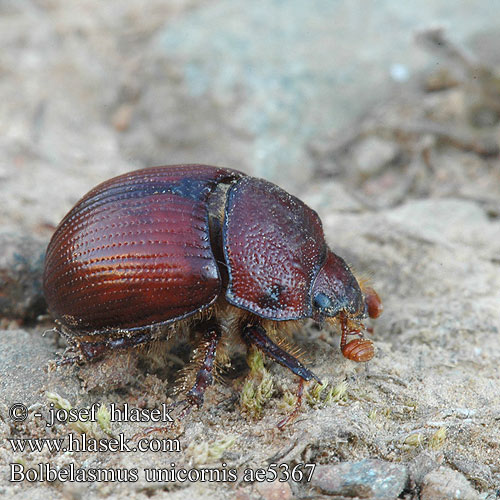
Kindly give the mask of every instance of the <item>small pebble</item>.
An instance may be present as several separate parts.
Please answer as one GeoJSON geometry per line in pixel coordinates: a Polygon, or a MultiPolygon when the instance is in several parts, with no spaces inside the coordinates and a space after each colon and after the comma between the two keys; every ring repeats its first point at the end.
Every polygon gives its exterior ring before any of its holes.
{"type": "Polygon", "coordinates": [[[421,500],[433,500],[437,499],[444,500],[479,500],[479,494],[470,484],[462,474],[442,465],[440,468],[433,471],[426,475],[423,479],[420,496],[421,500]]]}
{"type": "Polygon", "coordinates": [[[320,492],[331,495],[377,499],[397,498],[406,486],[408,479],[408,472],[405,466],[374,459],[366,459],[359,462],[347,462],[331,465],[317,465],[310,484],[320,492]]]}

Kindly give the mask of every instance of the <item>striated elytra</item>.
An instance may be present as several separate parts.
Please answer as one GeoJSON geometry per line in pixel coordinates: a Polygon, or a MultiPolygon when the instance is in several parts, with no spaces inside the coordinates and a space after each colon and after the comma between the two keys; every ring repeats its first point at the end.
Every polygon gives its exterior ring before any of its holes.
{"type": "Polygon", "coordinates": [[[345,356],[356,361],[366,361],[373,356],[373,344],[363,338],[361,349],[345,348],[347,335],[362,335],[364,318],[378,316],[382,310],[381,300],[371,287],[362,288],[345,262],[327,247],[318,215],[301,201],[270,182],[248,176],[236,170],[202,165],[176,165],[138,170],[104,182],[85,195],[60,223],[48,246],[44,274],[44,293],[51,313],[80,359],[93,359],[114,349],[127,348],[190,329],[199,332],[199,369],[187,388],[187,401],[198,406],[202,405],[204,392],[213,380],[213,371],[229,338],[242,340],[249,346],[254,346],[305,380],[319,379],[302,363],[280,346],[276,338],[291,325],[301,324],[308,317],[322,325],[326,321],[339,323],[342,330],[341,345],[345,356]]]}

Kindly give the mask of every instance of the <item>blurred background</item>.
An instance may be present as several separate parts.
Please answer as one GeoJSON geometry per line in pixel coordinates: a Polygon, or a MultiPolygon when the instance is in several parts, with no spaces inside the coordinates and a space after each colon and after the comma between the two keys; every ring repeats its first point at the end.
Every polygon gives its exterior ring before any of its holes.
{"type": "Polygon", "coordinates": [[[397,204],[409,196],[453,195],[498,197],[498,171],[492,183],[491,168],[491,156],[497,164],[500,81],[494,74],[500,63],[500,4],[486,0],[421,0],[413,2],[346,0],[272,0],[248,2],[229,0],[130,0],[124,1],[0,0],[0,226],[20,225],[46,237],[70,207],[95,184],[124,171],[145,166],[192,162],[230,166],[275,182],[312,203],[317,208],[383,207],[397,204]],[[477,156],[469,152],[480,149],[481,166],[477,156]]]}

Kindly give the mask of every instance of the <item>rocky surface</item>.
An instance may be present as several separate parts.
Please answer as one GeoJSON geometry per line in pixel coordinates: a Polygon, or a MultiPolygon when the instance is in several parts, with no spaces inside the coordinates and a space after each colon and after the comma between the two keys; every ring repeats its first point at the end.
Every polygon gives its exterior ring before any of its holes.
{"type": "Polygon", "coordinates": [[[288,499],[321,495],[337,498],[384,498],[376,483],[391,485],[390,498],[494,498],[500,486],[500,391],[500,201],[498,37],[486,28],[497,19],[490,1],[461,2],[450,9],[447,0],[420,1],[417,9],[382,0],[368,10],[363,2],[289,2],[285,15],[280,1],[248,3],[244,15],[235,2],[190,0],[106,3],[94,1],[0,1],[0,175],[0,465],[0,496],[7,498],[191,498],[288,499]],[[295,193],[321,214],[327,242],[378,290],[386,311],[373,325],[376,356],[370,363],[358,366],[340,355],[338,332],[321,331],[309,323],[293,337],[327,387],[308,386],[301,415],[281,433],[275,426],[290,410],[290,397],[297,383],[282,367],[266,362],[273,386],[259,416],[249,416],[239,399],[247,372],[237,368],[207,394],[205,407],[188,416],[166,436],[180,439],[181,452],[88,453],[13,451],[8,437],[64,438],[84,433],[93,438],[138,437],[145,424],[68,422],[45,426],[51,402],[57,408],[89,408],[94,402],[152,408],[172,401],[172,380],[189,355],[187,347],[158,344],[145,351],[120,354],[91,366],[49,369],[65,347],[45,313],[40,288],[42,253],[59,220],[88,189],[109,177],[140,166],[179,162],[219,163],[271,179],[295,193]],[[141,473],[135,482],[79,482],[9,483],[10,464],[107,469],[168,468],[173,461],[177,468],[237,469],[238,482],[147,482],[141,473]],[[272,462],[292,469],[301,463],[318,464],[312,481],[261,482],[242,479],[246,470],[267,469],[272,462]],[[413,43],[412,30],[434,20],[450,21],[454,32],[426,31],[413,43]],[[27,420],[14,422],[8,411],[16,402],[27,406],[27,420]],[[468,51],[453,43],[474,34],[468,51]],[[393,30],[382,38],[380,26],[390,24],[393,30]]]}
{"type": "Polygon", "coordinates": [[[464,476],[455,471],[445,467],[440,468],[427,474],[422,482],[421,500],[429,500],[438,498],[443,499],[454,499],[475,500],[480,498],[478,493],[474,490],[464,476]]]}
{"type": "Polygon", "coordinates": [[[7,319],[33,320],[47,309],[42,291],[42,276],[46,242],[42,240],[33,238],[29,235],[18,232],[0,231],[0,318],[7,319]]]}

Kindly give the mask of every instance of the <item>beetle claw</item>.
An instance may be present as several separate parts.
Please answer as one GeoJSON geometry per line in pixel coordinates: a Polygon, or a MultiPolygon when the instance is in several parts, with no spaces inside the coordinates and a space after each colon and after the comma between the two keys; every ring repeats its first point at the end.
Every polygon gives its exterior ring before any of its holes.
{"type": "Polygon", "coordinates": [[[59,359],[57,359],[54,363],[55,367],[57,368],[61,366],[64,366],[77,364],[81,362],[82,360],[80,355],[76,354],[70,349],[71,350],[66,350],[64,353],[59,355],[59,359]]]}

